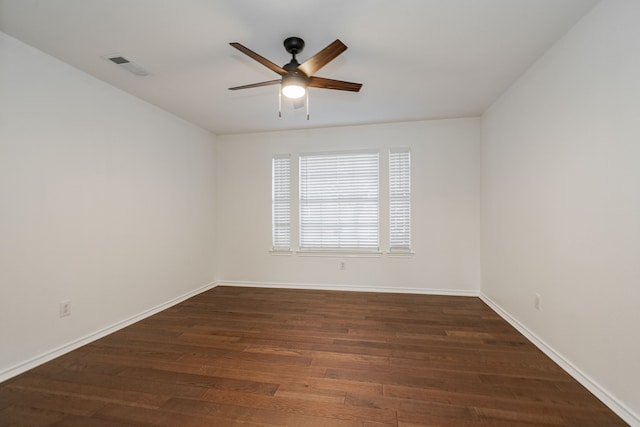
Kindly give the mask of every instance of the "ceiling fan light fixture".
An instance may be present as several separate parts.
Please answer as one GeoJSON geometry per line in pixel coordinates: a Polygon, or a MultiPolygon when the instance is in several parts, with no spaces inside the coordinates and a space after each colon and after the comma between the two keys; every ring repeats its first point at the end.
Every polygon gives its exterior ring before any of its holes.
{"type": "Polygon", "coordinates": [[[282,85],[282,94],[286,97],[292,99],[296,99],[300,98],[304,96],[306,92],[306,81],[302,78],[298,76],[288,76],[283,78],[282,85]]]}
{"type": "Polygon", "coordinates": [[[306,92],[306,89],[302,86],[294,84],[292,84],[287,86],[283,86],[282,91],[283,95],[287,97],[292,99],[296,99],[300,98],[304,96],[306,92]]]}

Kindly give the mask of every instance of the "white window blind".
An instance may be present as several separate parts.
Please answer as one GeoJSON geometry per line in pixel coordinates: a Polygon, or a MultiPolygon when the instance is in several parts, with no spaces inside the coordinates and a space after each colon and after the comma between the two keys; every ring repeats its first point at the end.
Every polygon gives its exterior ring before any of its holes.
{"type": "Polygon", "coordinates": [[[361,152],[363,153],[318,154],[300,156],[300,250],[354,250],[377,251],[379,247],[379,154],[375,152],[361,152]]]}
{"type": "Polygon", "coordinates": [[[272,242],[274,250],[289,250],[291,245],[290,238],[290,156],[274,156],[272,163],[272,242]]]}
{"type": "Polygon", "coordinates": [[[392,150],[389,154],[389,193],[390,237],[390,251],[411,251],[411,172],[410,151],[407,149],[400,150],[392,150]]]}

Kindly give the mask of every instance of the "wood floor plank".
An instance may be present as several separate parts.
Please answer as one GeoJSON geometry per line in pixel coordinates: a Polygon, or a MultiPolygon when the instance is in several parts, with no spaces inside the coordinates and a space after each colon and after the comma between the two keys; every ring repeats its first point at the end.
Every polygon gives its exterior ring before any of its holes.
{"type": "MultiPolygon", "coordinates": [[[[67,415],[59,421],[53,424],[52,423],[52,427],[114,427],[114,422],[110,420],[106,420],[93,417],[90,418],[86,417],[82,417],[71,415],[67,415]]],[[[139,424],[134,424],[130,423],[126,420],[119,420],[117,424],[118,427],[132,427],[139,426],[139,424]]]]}
{"type": "Polygon", "coordinates": [[[290,383],[286,383],[280,385],[275,395],[276,397],[300,399],[322,402],[327,402],[340,404],[345,402],[346,392],[334,390],[317,388],[306,384],[290,383]]]}
{"type": "Polygon", "coordinates": [[[65,414],[61,411],[46,409],[30,406],[27,404],[24,405],[17,403],[0,411],[0,426],[11,426],[13,427],[34,425],[49,426],[54,424],[65,417],[65,414]]]}
{"type": "Polygon", "coordinates": [[[30,407],[41,413],[44,411],[83,416],[90,416],[97,410],[103,407],[106,403],[84,396],[75,397],[66,395],[53,390],[36,390],[24,387],[19,384],[13,384],[8,387],[10,387],[12,405],[5,409],[9,411],[14,406],[30,407]]]}
{"type": "Polygon", "coordinates": [[[156,392],[151,393],[147,393],[128,390],[118,390],[106,387],[103,385],[98,386],[81,384],[76,381],[71,382],[67,381],[62,381],[40,376],[33,376],[22,380],[19,385],[13,386],[9,386],[9,390],[15,390],[15,386],[24,391],[31,390],[54,394],[58,396],[64,396],[70,399],[89,399],[97,402],[110,403],[118,403],[150,408],[158,408],[168,400],[168,396],[161,395],[156,392]]]}
{"type": "Polygon", "coordinates": [[[312,402],[304,399],[284,397],[250,396],[245,393],[231,392],[223,392],[211,389],[205,395],[203,399],[212,402],[237,405],[257,409],[276,409],[281,412],[309,416],[334,419],[342,421],[373,421],[393,424],[396,420],[396,414],[394,410],[388,409],[358,407],[350,405],[328,402],[312,402]]]}
{"type": "Polygon", "coordinates": [[[228,378],[247,378],[249,375],[256,380],[261,381],[279,381],[282,386],[292,384],[304,387],[309,387],[337,392],[344,392],[351,391],[363,394],[382,395],[382,384],[374,383],[367,383],[347,380],[335,379],[318,376],[301,375],[285,371],[254,371],[248,372],[243,370],[225,369],[215,371],[219,375],[228,378]]]}
{"type": "Polygon", "coordinates": [[[129,368],[117,375],[120,377],[133,378],[137,378],[154,381],[165,384],[180,384],[193,385],[209,389],[229,390],[238,391],[255,394],[274,395],[280,384],[258,382],[253,380],[248,380],[230,379],[217,376],[197,374],[190,374],[173,371],[144,368],[129,368]]]}
{"type": "Polygon", "coordinates": [[[219,425],[228,425],[257,426],[272,426],[276,427],[287,426],[326,427],[360,427],[363,423],[352,420],[338,420],[334,418],[319,417],[294,414],[273,409],[259,409],[228,405],[184,399],[173,399],[165,405],[164,410],[186,414],[215,415],[217,421],[222,421],[219,425]]]}
{"type": "Polygon", "coordinates": [[[394,427],[441,426],[625,426],[624,422],[478,298],[425,295],[363,293],[312,290],[217,287],[0,384],[0,427],[9,426],[219,426],[394,427]]]}

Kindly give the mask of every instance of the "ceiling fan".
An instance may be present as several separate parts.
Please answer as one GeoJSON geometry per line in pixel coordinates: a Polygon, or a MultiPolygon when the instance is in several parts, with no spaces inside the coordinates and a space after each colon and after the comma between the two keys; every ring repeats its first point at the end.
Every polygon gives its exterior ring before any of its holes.
{"type": "Polygon", "coordinates": [[[294,100],[294,104],[296,108],[302,107],[303,103],[299,102],[303,96],[308,95],[307,88],[311,87],[318,88],[358,92],[363,84],[317,77],[312,75],[347,49],[345,45],[338,39],[301,64],[297,61],[296,56],[304,49],[305,41],[298,37],[290,37],[284,40],[284,47],[292,56],[291,62],[281,67],[258,54],[239,43],[235,42],[229,44],[282,77],[279,79],[228,88],[231,90],[236,90],[281,84],[281,94],[294,100]]]}

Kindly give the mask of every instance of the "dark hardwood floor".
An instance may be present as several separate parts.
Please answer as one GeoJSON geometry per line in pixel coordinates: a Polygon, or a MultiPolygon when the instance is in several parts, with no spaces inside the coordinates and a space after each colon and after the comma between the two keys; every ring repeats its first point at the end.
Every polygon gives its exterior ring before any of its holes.
{"type": "Polygon", "coordinates": [[[0,385],[0,426],[368,426],[544,426],[617,426],[626,424],[482,302],[479,298],[323,291],[218,287],[14,378],[0,385]]]}

